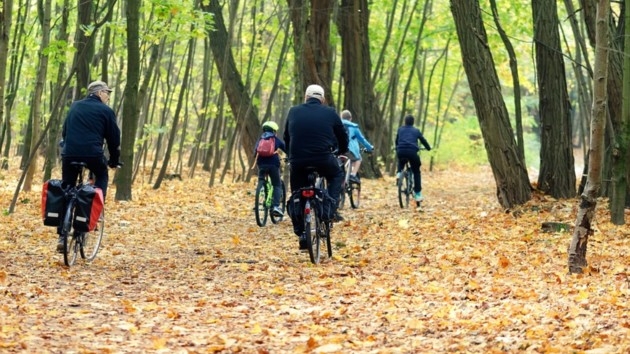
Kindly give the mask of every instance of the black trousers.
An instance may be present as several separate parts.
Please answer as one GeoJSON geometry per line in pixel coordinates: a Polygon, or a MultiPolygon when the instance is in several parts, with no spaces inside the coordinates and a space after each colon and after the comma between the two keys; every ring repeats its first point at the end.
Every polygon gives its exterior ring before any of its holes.
{"type": "Polygon", "coordinates": [[[103,198],[104,202],[107,193],[108,179],[107,161],[104,155],[99,157],[62,157],[62,179],[65,185],[74,185],[76,184],[79,172],[75,166],[70,165],[71,162],[83,162],[87,164],[87,168],[94,174],[95,180],[94,185],[102,190],[103,194],[103,198]]]}

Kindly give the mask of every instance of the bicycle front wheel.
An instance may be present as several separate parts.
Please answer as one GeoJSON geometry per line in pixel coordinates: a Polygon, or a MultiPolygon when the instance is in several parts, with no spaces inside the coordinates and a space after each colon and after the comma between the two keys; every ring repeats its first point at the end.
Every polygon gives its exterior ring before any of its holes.
{"type": "Polygon", "coordinates": [[[405,208],[406,206],[406,201],[408,201],[407,196],[407,192],[406,190],[407,186],[406,173],[405,173],[401,175],[400,179],[397,184],[398,190],[398,196],[399,204],[401,208],[405,208]]]}
{"type": "Polygon", "coordinates": [[[62,235],[64,239],[64,250],[63,254],[64,258],[64,264],[67,266],[71,266],[75,264],[77,258],[78,248],[74,234],[74,230],[72,226],[72,222],[74,214],[75,200],[73,199],[69,201],[65,211],[63,222],[62,231],[62,235]]]}
{"type": "Polygon", "coordinates": [[[255,207],[254,208],[257,225],[261,227],[265,226],[267,219],[269,210],[266,206],[267,194],[267,190],[264,181],[259,181],[256,191],[255,207]]]}
{"type": "MultiPolygon", "coordinates": [[[[331,226],[331,222],[318,220],[318,230],[317,230],[319,237],[321,245],[320,247],[325,247],[328,258],[332,258],[332,250],[330,232],[331,226]],[[325,243],[321,242],[325,239],[325,243]]],[[[325,252],[319,252],[322,254],[325,252]]]]}
{"type": "Polygon", "coordinates": [[[104,210],[101,214],[97,223],[97,227],[91,232],[84,233],[83,238],[80,249],[81,257],[89,262],[93,261],[97,254],[99,250],[103,235],[105,222],[104,217],[104,210]]]}
{"type": "Polygon", "coordinates": [[[349,186],[349,194],[351,207],[355,209],[359,207],[360,203],[361,185],[360,183],[355,183],[351,182],[349,186]]]}

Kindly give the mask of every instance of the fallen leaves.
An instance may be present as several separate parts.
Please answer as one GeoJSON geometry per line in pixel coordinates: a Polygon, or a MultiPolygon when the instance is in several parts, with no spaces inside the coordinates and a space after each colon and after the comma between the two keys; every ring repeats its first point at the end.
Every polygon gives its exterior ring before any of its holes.
{"type": "MultiPolygon", "coordinates": [[[[0,280],[0,351],[91,352],[323,353],[464,352],[590,352],[625,353],[630,349],[630,277],[627,230],[608,224],[604,209],[597,218],[598,230],[591,238],[588,272],[580,276],[566,275],[566,251],[570,232],[542,233],[539,227],[544,220],[572,224],[577,203],[538,196],[515,213],[505,213],[497,204],[490,172],[486,170],[423,172],[423,213],[399,208],[393,179],[365,180],[360,210],[342,210],[346,221],[333,226],[334,259],[314,267],[300,250],[289,222],[257,228],[251,208],[253,184],[227,184],[198,193],[188,193],[191,185],[206,186],[205,180],[168,181],[164,189],[137,188],[132,202],[107,202],[106,239],[94,263],[65,268],[54,250],[55,231],[39,224],[37,191],[11,215],[0,215],[0,280]]],[[[0,200],[10,200],[11,188],[0,188],[0,200]]]]}

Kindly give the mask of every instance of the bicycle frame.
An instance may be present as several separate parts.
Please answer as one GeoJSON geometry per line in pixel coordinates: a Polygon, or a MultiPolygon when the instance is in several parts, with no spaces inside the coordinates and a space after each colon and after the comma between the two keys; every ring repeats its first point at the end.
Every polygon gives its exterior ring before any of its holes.
{"type": "Polygon", "coordinates": [[[71,163],[78,171],[77,179],[74,186],[70,186],[67,190],[65,195],[66,201],[66,206],[61,224],[61,234],[64,239],[64,251],[63,253],[65,265],[70,266],[76,262],[77,256],[80,252],[81,257],[89,262],[93,260],[98,252],[103,235],[104,221],[103,213],[100,217],[97,223],[97,229],[86,232],[77,231],[73,226],[76,211],[77,195],[78,191],[85,185],[93,185],[94,179],[93,173],[89,171],[87,178],[84,180],[84,173],[86,169],[86,163],[71,163]],[[94,239],[95,243],[91,249],[87,249],[88,240],[94,239]],[[91,232],[97,233],[97,235],[90,235],[91,232]]]}

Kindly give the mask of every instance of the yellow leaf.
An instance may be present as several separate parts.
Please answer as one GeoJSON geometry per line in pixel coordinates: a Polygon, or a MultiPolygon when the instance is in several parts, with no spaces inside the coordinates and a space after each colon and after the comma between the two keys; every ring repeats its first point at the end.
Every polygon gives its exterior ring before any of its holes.
{"type": "Polygon", "coordinates": [[[167,348],[166,347],[166,343],[167,341],[165,337],[161,337],[157,338],[154,338],[153,341],[153,349],[158,350],[167,348]]]}
{"type": "Polygon", "coordinates": [[[346,278],[345,279],[342,284],[344,285],[342,286],[348,287],[355,286],[357,282],[356,278],[350,277],[346,278]]]}

